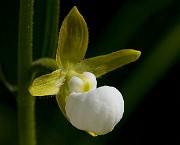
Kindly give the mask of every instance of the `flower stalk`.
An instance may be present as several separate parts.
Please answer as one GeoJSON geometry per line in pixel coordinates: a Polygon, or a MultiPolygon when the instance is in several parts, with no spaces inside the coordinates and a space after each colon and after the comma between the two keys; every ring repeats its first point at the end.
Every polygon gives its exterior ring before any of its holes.
{"type": "Polygon", "coordinates": [[[34,116],[35,109],[34,111],[35,105],[35,98],[29,94],[31,93],[28,92],[29,80],[28,71],[32,63],[32,48],[33,18],[33,6],[34,0],[21,0],[20,3],[19,24],[19,29],[18,50],[18,96],[17,100],[18,106],[18,113],[19,141],[19,145],[34,145],[36,144],[35,133],[35,114],[34,116]]]}

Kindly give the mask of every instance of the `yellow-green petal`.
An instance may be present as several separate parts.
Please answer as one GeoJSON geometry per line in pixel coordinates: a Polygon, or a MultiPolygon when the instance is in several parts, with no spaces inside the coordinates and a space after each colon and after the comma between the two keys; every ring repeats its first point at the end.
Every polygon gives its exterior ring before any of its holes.
{"type": "Polygon", "coordinates": [[[32,83],[29,88],[29,92],[30,92],[32,96],[41,96],[52,95],[56,95],[59,91],[60,86],[62,85],[65,79],[65,77],[61,70],[57,70],[53,72],[52,73],[41,76],[35,79],[32,83]]]}
{"type": "Polygon", "coordinates": [[[122,66],[135,61],[140,57],[141,52],[136,50],[130,49],[123,49],[125,50],[120,50],[116,52],[111,53],[106,55],[103,55],[92,58],[87,59],[83,61],[76,66],[76,71],[78,72],[82,72],[87,71],[92,73],[95,74],[96,77],[99,77],[122,66]]]}
{"type": "Polygon", "coordinates": [[[72,69],[74,66],[76,64],[81,60],[84,58],[87,48],[88,44],[88,30],[87,25],[83,17],[79,12],[77,8],[74,6],[64,20],[61,26],[60,31],[58,43],[58,46],[56,56],[56,61],[58,62],[59,66],[63,66],[66,68],[72,69]]]}

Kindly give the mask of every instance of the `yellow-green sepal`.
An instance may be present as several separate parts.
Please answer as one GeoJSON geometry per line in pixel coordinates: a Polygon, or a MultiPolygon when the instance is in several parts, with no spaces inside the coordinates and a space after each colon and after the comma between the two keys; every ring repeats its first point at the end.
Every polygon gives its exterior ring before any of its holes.
{"type": "Polygon", "coordinates": [[[52,95],[56,95],[59,91],[60,87],[63,83],[65,80],[65,74],[59,69],[55,71],[53,71],[53,72],[49,74],[43,75],[35,79],[31,84],[29,88],[29,92],[30,92],[32,96],[41,96],[52,95]]]}
{"type": "Polygon", "coordinates": [[[125,50],[120,50],[106,55],[102,55],[95,57],[87,59],[86,59],[77,65],[75,69],[77,70],[75,71],[82,72],[87,71],[92,73],[95,74],[96,77],[99,77],[107,73],[125,65],[132,62],[136,61],[140,56],[141,52],[136,50],[130,49],[123,49],[125,50]]]}
{"type": "Polygon", "coordinates": [[[56,56],[56,61],[57,61],[59,66],[62,67],[62,66],[65,68],[72,69],[74,66],[76,64],[81,60],[84,58],[87,48],[88,44],[88,30],[86,22],[83,17],[79,12],[76,6],[74,6],[69,13],[65,18],[61,26],[59,35],[58,46],[56,56]]]}

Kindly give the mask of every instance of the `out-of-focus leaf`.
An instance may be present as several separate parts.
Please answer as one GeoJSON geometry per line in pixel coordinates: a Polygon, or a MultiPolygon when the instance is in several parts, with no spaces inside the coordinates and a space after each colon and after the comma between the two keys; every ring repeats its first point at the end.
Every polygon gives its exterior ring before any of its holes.
{"type": "MultiPolygon", "coordinates": [[[[173,1],[169,0],[159,1],[155,0],[151,0],[149,1],[139,1],[135,2],[127,1],[125,5],[118,11],[112,20],[107,26],[107,28],[103,31],[103,35],[100,36],[99,40],[95,46],[95,48],[103,48],[103,52],[107,52],[110,47],[112,51],[118,48],[126,48],[126,47],[130,41],[133,36],[137,35],[136,31],[143,27],[144,23],[153,15],[158,12],[168,8],[168,7],[173,1]]],[[[97,51],[102,51],[99,49],[97,49],[97,51]]]]}
{"type": "Polygon", "coordinates": [[[127,80],[123,85],[122,83],[121,91],[124,95],[124,96],[126,103],[125,108],[127,116],[129,115],[138,104],[142,98],[152,87],[158,80],[164,76],[167,72],[176,62],[179,58],[180,52],[180,40],[179,42],[180,34],[180,20],[176,25],[165,33],[163,37],[159,43],[155,45],[151,52],[143,61],[140,66],[136,68],[136,71],[131,73],[127,80]]]}

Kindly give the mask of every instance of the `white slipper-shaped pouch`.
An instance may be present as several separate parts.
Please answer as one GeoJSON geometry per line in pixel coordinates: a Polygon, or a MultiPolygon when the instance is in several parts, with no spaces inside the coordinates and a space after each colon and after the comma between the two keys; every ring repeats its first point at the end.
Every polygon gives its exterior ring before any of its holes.
{"type": "Polygon", "coordinates": [[[119,122],[123,115],[124,109],[124,102],[123,98],[121,94],[116,88],[107,86],[103,86],[96,89],[83,93],[78,93],[74,92],[72,93],[67,97],[65,109],[66,110],[66,114],[70,121],[72,125],[81,130],[83,130],[92,133],[96,135],[102,135],[107,134],[107,133],[112,131],[116,124],[119,122]]]}

